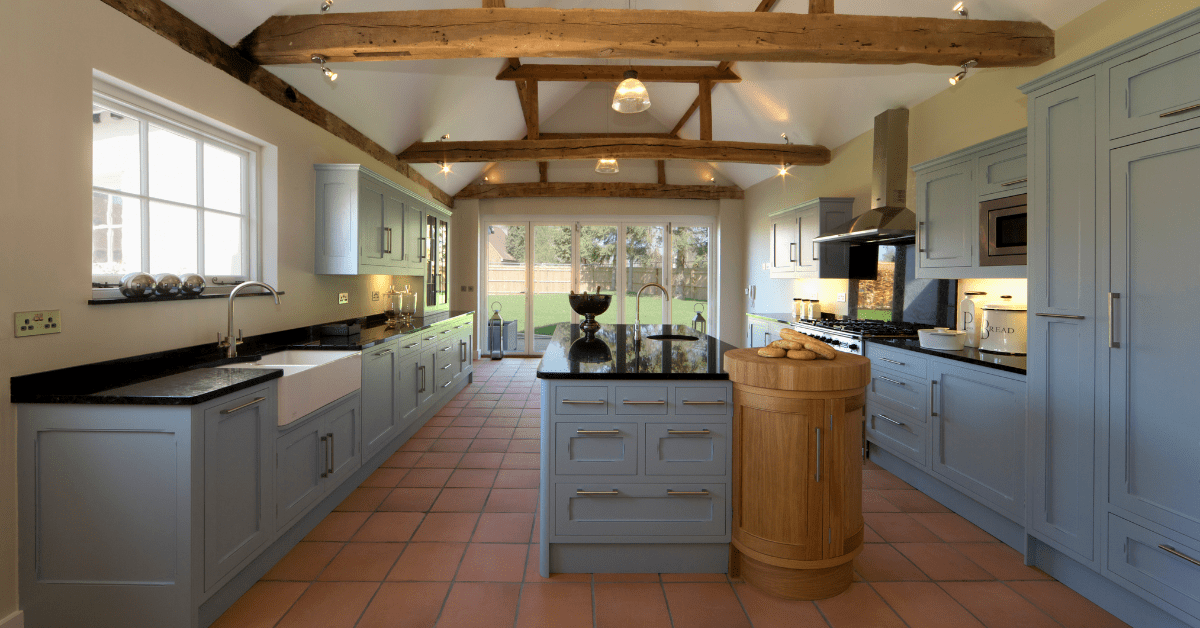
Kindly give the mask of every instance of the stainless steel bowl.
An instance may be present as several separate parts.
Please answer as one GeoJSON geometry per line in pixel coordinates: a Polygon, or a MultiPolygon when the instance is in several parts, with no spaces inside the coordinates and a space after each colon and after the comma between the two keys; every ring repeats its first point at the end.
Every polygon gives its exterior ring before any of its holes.
{"type": "Polygon", "coordinates": [[[132,298],[141,297],[153,296],[155,292],[156,281],[154,277],[147,273],[141,272],[131,272],[122,277],[120,284],[120,291],[123,296],[132,298]]]}
{"type": "Polygon", "coordinates": [[[154,276],[155,284],[154,290],[157,295],[162,296],[177,296],[181,294],[182,290],[182,281],[179,276],[171,273],[161,273],[154,276]]]}
{"type": "Polygon", "coordinates": [[[201,275],[193,273],[189,273],[184,275],[180,278],[182,282],[181,287],[182,294],[189,296],[196,296],[202,294],[206,286],[206,282],[201,275]]]}

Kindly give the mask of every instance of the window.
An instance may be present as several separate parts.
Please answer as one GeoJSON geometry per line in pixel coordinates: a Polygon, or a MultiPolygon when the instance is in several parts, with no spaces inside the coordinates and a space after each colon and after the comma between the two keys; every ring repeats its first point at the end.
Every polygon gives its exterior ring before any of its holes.
{"type": "Polygon", "coordinates": [[[162,106],[138,102],[134,96],[93,91],[93,121],[92,274],[94,284],[116,284],[125,273],[139,271],[176,274],[199,273],[209,285],[257,277],[256,260],[258,147],[162,106]]]}

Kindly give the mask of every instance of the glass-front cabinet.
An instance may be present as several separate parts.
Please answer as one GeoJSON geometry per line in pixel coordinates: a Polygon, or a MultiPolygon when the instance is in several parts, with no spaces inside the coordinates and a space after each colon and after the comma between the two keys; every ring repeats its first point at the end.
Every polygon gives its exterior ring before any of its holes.
{"type": "Polygon", "coordinates": [[[425,236],[427,244],[426,288],[426,309],[438,309],[448,306],[448,245],[449,225],[448,218],[431,212],[426,217],[426,231],[425,236]]]}

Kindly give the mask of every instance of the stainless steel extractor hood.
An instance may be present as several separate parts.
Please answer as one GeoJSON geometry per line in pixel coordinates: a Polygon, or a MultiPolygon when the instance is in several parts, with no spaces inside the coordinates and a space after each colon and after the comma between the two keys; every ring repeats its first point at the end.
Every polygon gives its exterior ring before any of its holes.
{"type": "Polygon", "coordinates": [[[906,205],[908,166],[907,160],[909,111],[905,109],[891,109],[875,117],[872,169],[872,205],[870,210],[822,234],[813,240],[823,243],[875,244],[906,244],[915,242],[916,216],[906,205]]]}

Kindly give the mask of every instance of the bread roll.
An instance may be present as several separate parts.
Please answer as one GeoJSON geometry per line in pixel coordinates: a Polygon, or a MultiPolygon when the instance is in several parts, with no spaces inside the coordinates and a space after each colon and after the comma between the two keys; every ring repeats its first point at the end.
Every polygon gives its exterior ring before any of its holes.
{"type": "Polygon", "coordinates": [[[775,340],[767,346],[772,347],[781,348],[787,350],[799,350],[804,348],[801,343],[790,340],[775,340]]]}
{"type": "Polygon", "coordinates": [[[758,350],[758,355],[769,358],[781,358],[785,356],[787,352],[785,349],[774,347],[763,347],[758,350]]]}
{"type": "Polygon", "coordinates": [[[789,350],[786,354],[788,358],[798,360],[814,360],[817,358],[817,354],[811,351],[805,350],[789,350]]]}

